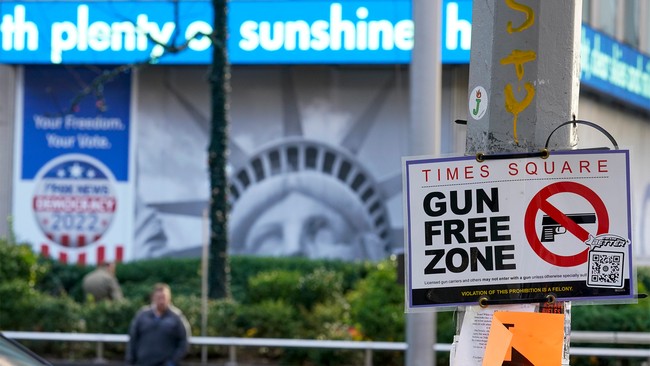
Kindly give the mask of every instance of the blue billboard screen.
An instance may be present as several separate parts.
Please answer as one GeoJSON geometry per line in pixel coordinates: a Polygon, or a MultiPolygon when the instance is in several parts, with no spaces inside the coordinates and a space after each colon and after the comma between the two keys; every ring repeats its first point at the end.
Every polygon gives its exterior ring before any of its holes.
{"type": "MultiPolygon", "coordinates": [[[[163,64],[207,64],[211,59],[211,41],[206,35],[212,33],[213,15],[212,3],[208,0],[170,2],[164,1],[30,2],[7,1],[0,9],[2,50],[0,57],[1,63],[84,64],[107,64],[145,62],[151,61],[163,64]]],[[[234,0],[229,3],[228,22],[228,52],[231,64],[258,64],[353,63],[408,63],[413,45],[413,25],[410,0],[342,1],[319,0],[307,1],[256,1],[234,0]]],[[[443,63],[467,63],[469,59],[469,45],[471,34],[471,0],[444,0],[443,5],[443,63]]]]}
{"type": "MultiPolygon", "coordinates": [[[[17,64],[119,64],[142,63],[177,64],[210,64],[212,57],[212,43],[208,36],[213,30],[213,9],[210,0],[190,1],[95,1],[91,2],[71,1],[5,1],[0,8],[0,63],[17,64]]],[[[277,0],[273,1],[231,0],[228,4],[228,60],[232,65],[253,64],[405,64],[410,62],[414,39],[411,0],[277,0]]],[[[583,25],[581,43],[581,80],[586,86],[645,109],[650,109],[650,57],[583,25]]],[[[444,64],[468,64],[470,59],[472,0],[442,0],[441,58],[444,64]]]]}

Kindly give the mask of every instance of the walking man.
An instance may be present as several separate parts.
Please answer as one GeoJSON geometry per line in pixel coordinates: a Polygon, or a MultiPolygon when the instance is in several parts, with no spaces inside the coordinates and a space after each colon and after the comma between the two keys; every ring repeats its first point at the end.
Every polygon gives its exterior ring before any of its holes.
{"type": "Polygon", "coordinates": [[[189,324],[182,312],[171,304],[171,289],[167,284],[159,283],[154,286],[151,298],[151,305],[144,307],[136,314],[131,323],[129,331],[130,338],[127,347],[126,362],[131,365],[146,366],[178,366],[188,351],[191,333],[189,324]]]}

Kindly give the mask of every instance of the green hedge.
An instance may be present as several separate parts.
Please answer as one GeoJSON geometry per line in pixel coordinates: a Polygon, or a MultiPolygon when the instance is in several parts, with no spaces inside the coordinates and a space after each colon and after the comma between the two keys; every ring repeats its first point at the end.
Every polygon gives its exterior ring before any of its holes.
{"type": "Polygon", "coordinates": [[[312,260],[304,258],[287,257],[285,258],[269,258],[245,256],[235,256],[230,258],[230,286],[232,297],[238,301],[245,301],[249,293],[249,279],[260,273],[274,271],[274,270],[295,271],[302,273],[310,273],[317,269],[333,271],[340,275],[342,281],[341,285],[344,292],[349,290],[354,287],[358,280],[365,277],[374,268],[374,264],[369,262],[358,262],[352,263],[339,261],[325,260],[312,260]]]}
{"type": "MultiPolygon", "coordinates": [[[[157,282],[165,282],[171,284],[174,295],[200,296],[201,264],[198,258],[163,258],[119,264],[115,270],[126,298],[147,300],[152,285],[157,282]]],[[[341,277],[341,291],[349,291],[358,280],[365,277],[369,271],[373,270],[373,264],[368,262],[349,263],[340,261],[318,260],[311,260],[303,258],[268,258],[245,256],[229,257],[230,269],[230,287],[232,298],[245,303],[249,294],[249,279],[260,273],[277,270],[292,271],[299,273],[309,273],[318,269],[331,271],[341,277]]],[[[39,262],[47,269],[47,275],[39,280],[36,287],[41,291],[56,295],[65,293],[78,301],[84,301],[80,278],[94,268],[87,266],[65,265],[55,261],[40,258],[39,262]]]]}
{"type": "Polygon", "coordinates": [[[22,243],[15,244],[8,242],[7,238],[0,238],[0,283],[15,279],[19,279],[26,282],[31,287],[47,272],[47,268],[39,263],[37,255],[33,253],[30,245],[22,243]]]}
{"type": "MultiPolygon", "coordinates": [[[[397,263],[391,260],[354,263],[294,258],[263,258],[242,256],[230,258],[232,296],[226,299],[208,301],[209,315],[205,332],[209,336],[388,341],[405,341],[404,288],[397,283],[397,263]]],[[[172,287],[174,304],[183,310],[191,324],[194,335],[201,335],[201,272],[199,259],[173,259],[167,258],[118,264],[117,275],[126,297],[124,301],[95,303],[86,301],[80,287],[82,277],[93,268],[68,265],[36,257],[26,245],[15,245],[0,241],[0,329],[13,330],[105,333],[123,334],[127,332],[130,321],[139,308],[148,303],[150,289],[155,282],[167,282],[172,287]]],[[[574,305],[572,313],[572,330],[596,330],[650,332],[650,301],[641,299],[637,305],[574,305]]],[[[342,364],[345,359],[352,364],[362,363],[362,352],[334,350],[272,349],[261,348],[254,351],[259,356],[291,364],[307,363],[317,365],[342,364]]],[[[29,343],[39,352],[60,357],[75,358],[93,357],[94,348],[87,345],[47,344],[29,343]]],[[[453,312],[438,312],[437,342],[450,343],[456,326],[453,312]]],[[[394,365],[404,364],[403,352],[376,352],[374,358],[377,364],[394,365]]],[[[639,268],[638,273],[639,292],[646,293],[650,285],[650,268],[639,268]]],[[[113,359],[121,359],[124,345],[110,345],[105,352],[113,359]]],[[[212,347],[212,355],[227,357],[225,348],[212,347]]],[[[438,355],[443,364],[447,354],[438,355]]]]}

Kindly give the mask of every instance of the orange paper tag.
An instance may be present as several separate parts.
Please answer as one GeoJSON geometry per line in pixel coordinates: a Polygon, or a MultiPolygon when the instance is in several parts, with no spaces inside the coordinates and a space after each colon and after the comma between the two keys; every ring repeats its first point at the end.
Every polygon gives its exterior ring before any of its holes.
{"type": "Polygon", "coordinates": [[[502,366],[504,362],[513,362],[518,365],[543,366],[556,366],[561,364],[564,338],[564,314],[535,313],[521,312],[496,312],[493,316],[482,366],[502,366]]]}

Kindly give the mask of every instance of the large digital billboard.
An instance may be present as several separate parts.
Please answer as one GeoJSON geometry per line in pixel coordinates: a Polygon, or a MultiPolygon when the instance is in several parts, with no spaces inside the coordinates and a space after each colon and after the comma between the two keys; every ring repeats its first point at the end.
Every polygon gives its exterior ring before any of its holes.
{"type": "MultiPolygon", "coordinates": [[[[209,64],[212,57],[212,45],[208,35],[213,31],[213,9],[210,0],[191,1],[119,1],[73,1],[3,2],[0,8],[0,63],[19,64],[116,64],[147,63],[170,64],[209,64]]],[[[233,0],[228,3],[228,60],[232,65],[251,64],[409,64],[414,41],[411,0],[357,0],[343,1],[321,0],[288,0],[266,1],[233,0]]],[[[581,81],[587,86],[643,109],[650,109],[650,57],[584,25],[582,29],[581,50],[581,81]]],[[[442,4],[441,57],[445,64],[469,64],[472,23],[472,0],[444,0],[442,4]]]]}
{"type": "MultiPolygon", "coordinates": [[[[0,9],[2,33],[0,63],[54,63],[75,64],[84,63],[107,64],[155,61],[162,64],[207,64],[211,59],[211,41],[206,35],[212,33],[213,10],[211,1],[128,1],[4,2],[0,9]]],[[[410,0],[300,1],[253,1],[235,0],[229,2],[228,21],[229,41],[227,45],[230,60],[233,64],[374,63],[408,63],[413,45],[413,22],[411,18],[411,4],[410,0]]],[[[444,0],[443,5],[443,63],[466,63],[469,59],[471,23],[471,0],[444,0]]]]}

